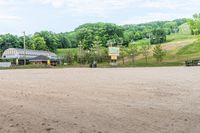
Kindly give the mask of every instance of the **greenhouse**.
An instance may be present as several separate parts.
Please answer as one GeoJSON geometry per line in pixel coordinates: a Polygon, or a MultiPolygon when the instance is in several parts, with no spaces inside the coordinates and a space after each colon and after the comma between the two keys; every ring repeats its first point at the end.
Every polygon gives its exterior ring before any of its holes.
{"type": "Polygon", "coordinates": [[[51,61],[52,61],[56,62],[54,61],[58,60],[58,58],[56,54],[48,51],[34,50],[28,50],[27,48],[27,50],[15,48],[10,48],[6,50],[5,50],[3,54],[2,55],[2,60],[9,60],[13,62],[15,62],[16,65],[21,64],[23,64],[24,59],[26,59],[27,62],[31,61],[30,60],[35,58],[39,56],[44,56],[48,58],[50,62],[51,61]]]}

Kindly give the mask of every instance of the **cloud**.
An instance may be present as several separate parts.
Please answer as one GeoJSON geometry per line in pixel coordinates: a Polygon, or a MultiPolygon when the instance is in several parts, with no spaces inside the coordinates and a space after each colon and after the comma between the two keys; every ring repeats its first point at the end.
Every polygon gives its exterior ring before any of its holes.
{"type": "Polygon", "coordinates": [[[6,0],[0,0],[0,6],[3,5],[7,5],[8,3],[8,1],[6,0]]]}
{"type": "Polygon", "coordinates": [[[139,0],[135,0],[100,0],[102,1],[98,0],[31,0],[38,3],[51,5],[51,6],[55,8],[59,8],[67,11],[72,13],[73,15],[77,15],[94,16],[98,16],[102,17],[107,15],[111,13],[116,10],[123,9],[129,7],[131,3],[134,3],[139,0]]]}
{"type": "Polygon", "coordinates": [[[21,18],[17,16],[13,16],[5,15],[0,15],[0,21],[11,21],[12,19],[12,21],[16,20],[20,20],[21,18]]]}
{"type": "Polygon", "coordinates": [[[103,17],[107,17],[114,13],[118,11],[129,10],[131,14],[133,12],[137,12],[137,9],[141,9],[140,13],[143,10],[160,10],[171,11],[169,10],[179,11],[188,10],[186,11],[191,12],[198,11],[200,4],[199,0],[186,0],[188,1],[182,0],[30,0],[32,1],[41,4],[46,5],[50,5],[55,8],[57,9],[61,9],[63,12],[74,15],[75,16],[82,16],[103,17]]]}

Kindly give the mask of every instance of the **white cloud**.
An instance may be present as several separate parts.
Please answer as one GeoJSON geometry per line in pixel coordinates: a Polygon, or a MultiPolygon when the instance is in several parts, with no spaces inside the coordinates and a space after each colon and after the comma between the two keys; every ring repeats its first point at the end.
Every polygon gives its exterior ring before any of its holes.
{"type": "Polygon", "coordinates": [[[180,11],[178,10],[198,11],[200,4],[199,0],[150,0],[31,0],[31,1],[42,4],[48,4],[55,8],[60,8],[66,12],[70,13],[74,15],[85,16],[92,16],[103,17],[108,16],[116,11],[125,10],[135,11],[135,9],[142,8],[140,9],[147,10],[149,9],[154,10],[173,10],[180,11]]]}
{"type": "Polygon", "coordinates": [[[123,8],[129,7],[131,3],[135,3],[136,2],[140,0],[137,0],[101,0],[102,1],[98,0],[32,0],[32,1],[41,3],[42,4],[49,4],[56,8],[61,8],[68,11],[69,13],[69,11],[75,15],[79,15],[94,16],[98,16],[102,17],[105,16],[110,13],[114,10],[125,9],[123,8]]]}
{"type": "Polygon", "coordinates": [[[12,20],[12,21],[16,20],[20,20],[21,18],[17,16],[4,15],[0,15],[0,21],[8,21],[12,20]]]}
{"type": "Polygon", "coordinates": [[[4,5],[8,4],[8,1],[6,0],[0,0],[0,5],[4,5]]]}

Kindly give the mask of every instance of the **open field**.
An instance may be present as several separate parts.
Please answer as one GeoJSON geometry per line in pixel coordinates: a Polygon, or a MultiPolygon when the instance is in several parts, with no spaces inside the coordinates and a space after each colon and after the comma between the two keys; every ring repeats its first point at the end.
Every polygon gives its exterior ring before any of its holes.
{"type": "Polygon", "coordinates": [[[162,68],[146,68],[90,69],[65,69],[9,70],[0,71],[0,133],[200,133],[200,67],[194,67],[189,68],[183,67],[164,67],[162,68]]]}

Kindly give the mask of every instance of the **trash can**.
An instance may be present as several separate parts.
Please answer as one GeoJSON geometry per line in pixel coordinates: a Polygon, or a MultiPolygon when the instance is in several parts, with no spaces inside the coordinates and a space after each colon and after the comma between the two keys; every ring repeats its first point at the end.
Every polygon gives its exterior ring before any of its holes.
{"type": "Polygon", "coordinates": [[[90,64],[90,68],[97,68],[97,63],[98,62],[94,61],[90,64]]]}

